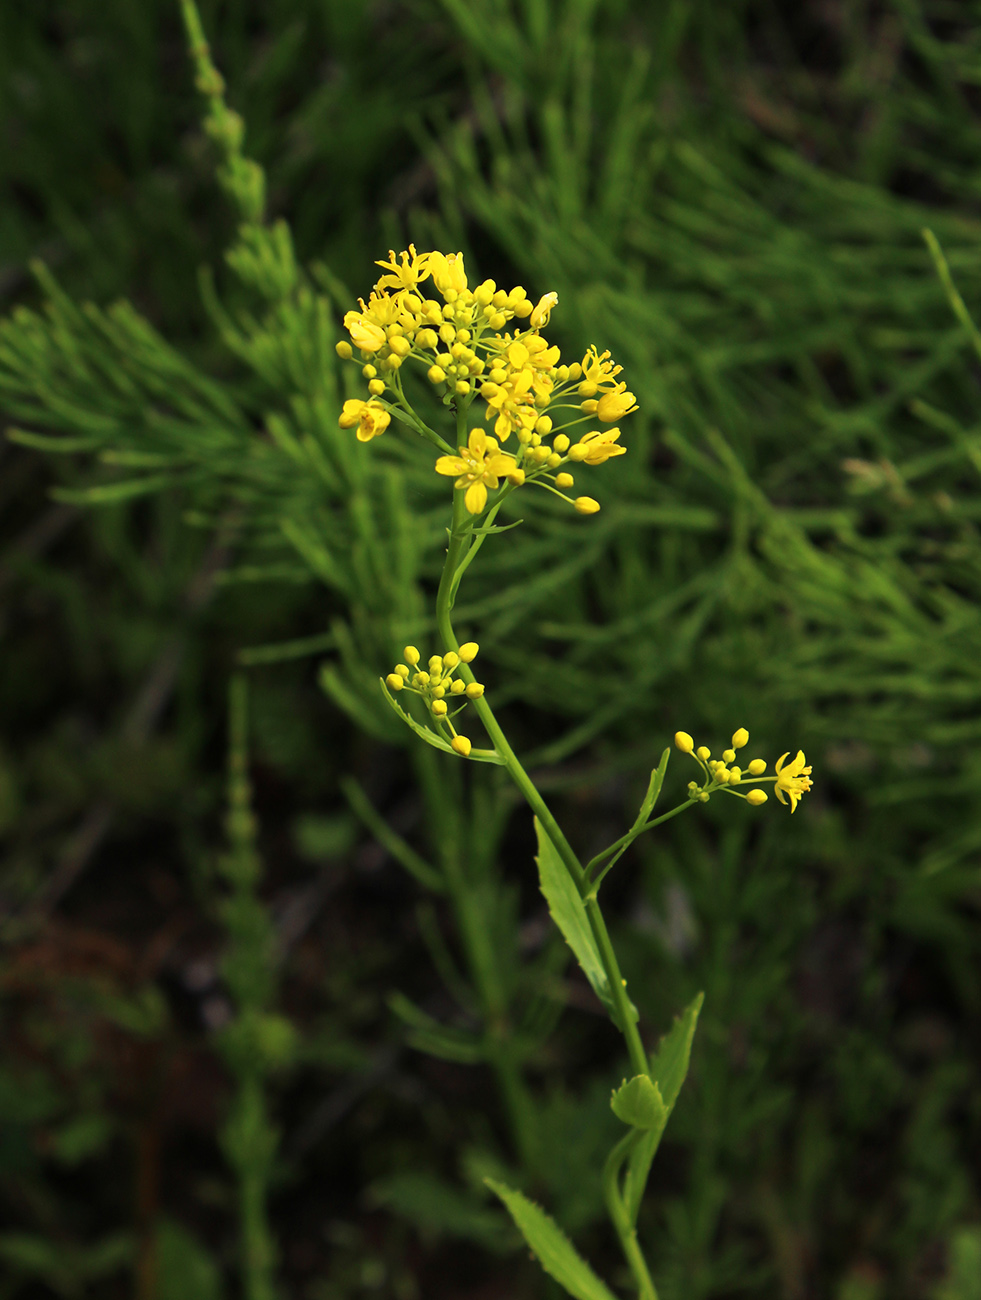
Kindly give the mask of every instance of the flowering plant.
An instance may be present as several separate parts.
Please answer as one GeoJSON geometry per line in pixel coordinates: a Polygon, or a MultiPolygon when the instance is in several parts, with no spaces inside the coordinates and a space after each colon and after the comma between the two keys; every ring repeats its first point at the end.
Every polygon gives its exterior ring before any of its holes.
{"type": "MultiPolygon", "coordinates": [[[[365,443],[390,430],[396,421],[440,449],[434,472],[454,480],[452,515],[434,615],[441,648],[426,660],[413,644],[380,683],[390,705],[423,741],[455,758],[503,765],[535,814],[540,882],[554,920],[624,1040],[632,1073],[611,1096],[611,1108],[627,1129],[607,1158],[602,1177],[605,1202],[641,1300],[656,1300],[657,1292],[636,1233],[637,1216],[653,1157],[687,1071],[702,995],[684,1011],[652,1057],[644,1044],[599,902],[599,886],[636,837],[721,792],[758,807],[768,800],[762,783],[773,782],[777,799],[793,810],[812,784],[803,751],[788,765],[786,752],[767,777],[765,759],[753,758],[743,770],[736,754],[749,743],[749,731],[738,727],[719,760],[684,731],[675,734],[675,746],[698,763],[702,780],[689,782],[687,799],[655,818],[670,751],[663,750],[633,826],[584,866],[512,748],[471,666],[480,651],[476,642],[458,642],[451,615],[461,579],[489,535],[506,530],[493,523],[505,501],[517,490],[534,486],[559,496],[585,516],[601,510],[593,496],[568,496],[575,480],[569,466],[597,466],[626,452],[619,428],[589,429],[574,442],[567,431],[594,422],[610,426],[638,409],[609,352],[592,347],[570,366],[542,334],[559,299],[549,291],[534,306],[522,286],[505,291],[488,278],[471,290],[462,253],[418,252],[412,245],[398,256],[392,251],[368,299],[343,317],[350,338],[335,345],[342,360],[359,354],[369,397],[345,401],[338,423],[365,443]],[[455,421],[456,449],[413,408],[401,376],[406,363],[420,367],[455,421]],[[477,748],[455,721],[472,705],[491,743],[477,748]],[[401,699],[419,701],[421,720],[401,704],[401,699]],[[482,424],[471,413],[478,401],[484,404],[482,424]]],[[[518,1190],[488,1178],[546,1272],[580,1300],[611,1300],[611,1293],[547,1214],[518,1190]]]]}

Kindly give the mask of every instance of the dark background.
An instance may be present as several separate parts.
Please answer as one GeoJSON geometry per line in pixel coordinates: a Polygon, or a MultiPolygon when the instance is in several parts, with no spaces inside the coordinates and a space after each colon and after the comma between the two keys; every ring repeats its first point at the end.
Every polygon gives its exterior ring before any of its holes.
{"type": "MultiPolygon", "coordinates": [[[[501,538],[468,608],[502,717],[579,848],[593,853],[630,822],[651,766],[677,728],[718,749],[739,725],[765,758],[805,748],[816,786],[797,811],[713,805],[636,847],[603,889],[617,944],[651,1044],[698,989],[707,995],[691,1075],[655,1167],[641,1230],[662,1296],[976,1300],[981,1258],[979,1059],[979,493],[978,358],[946,295],[920,230],[933,229],[969,311],[981,291],[977,3],[648,3],[231,1],[200,7],[250,154],[267,170],[269,216],[289,222],[300,262],[322,262],[336,315],[369,287],[388,247],[464,249],[473,275],[560,294],[550,333],[571,358],[591,343],[612,349],[640,403],[629,455],[596,472],[601,527],[546,522],[501,538]]],[[[222,884],[228,677],[244,664],[249,678],[249,746],[273,1032],[294,1035],[262,1082],[277,1135],[267,1198],[282,1296],[322,1299],[546,1295],[547,1286],[482,1188],[481,1173],[517,1164],[492,1070],[426,1055],[390,1006],[396,989],[440,1022],[469,1030],[443,959],[463,963],[458,912],[420,887],[354,814],[338,783],[353,773],[387,822],[424,856],[434,851],[403,744],[317,684],[332,626],[351,604],[242,524],[249,511],[192,481],[97,508],[74,503],[71,490],[120,475],[88,449],[55,458],[19,441],[0,450],[2,951],[0,974],[0,1297],[236,1295],[241,1269],[235,1179],[219,1135],[243,1079],[226,1039],[239,1002],[220,956],[236,939],[222,884]],[[256,648],[309,637],[284,660],[256,648]]],[[[29,343],[45,297],[27,267],[40,258],[73,303],[129,300],[192,365],[259,409],[266,400],[203,308],[199,269],[210,265],[234,300],[223,258],[237,219],[219,185],[176,5],[162,0],[51,0],[0,13],[0,410],[27,432],[82,436],[103,408],[46,374],[29,343]]],[[[606,1103],[622,1069],[616,1037],[551,938],[534,874],[530,817],[502,817],[492,887],[527,977],[516,1006],[549,971],[567,1008],[524,1060],[543,1135],[539,1167],[524,1180],[607,1277],[619,1279],[596,1182],[615,1125],[606,1103]]],[[[429,522],[419,590],[432,583],[440,526],[429,522]]],[[[675,798],[691,775],[675,755],[665,789],[675,798]]],[[[123,371],[104,339],[107,391],[123,371]]]]}

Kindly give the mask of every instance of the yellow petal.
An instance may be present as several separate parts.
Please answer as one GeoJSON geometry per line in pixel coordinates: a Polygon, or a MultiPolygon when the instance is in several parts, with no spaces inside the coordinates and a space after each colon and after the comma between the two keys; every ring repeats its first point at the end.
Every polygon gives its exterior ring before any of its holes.
{"type": "Polygon", "coordinates": [[[470,432],[468,442],[469,449],[472,455],[479,460],[483,459],[485,453],[487,448],[487,436],[484,430],[477,428],[473,428],[470,432]]]}
{"type": "Polygon", "coordinates": [[[472,484],[467,490],[465,497],[465,506],[470,514],[475,515],[481,513],[487,502],[487,490],[483,483],[479,481],[472,484]]]}
{"type": "Polygon", "coordinates": [[[438,459],[435,465],[436,472],[442,475],[451,476],[459,475],[465,473],[467,469],[467,465],[461,458],[445,455],[438,459]]]}
{"type": "Polygon", "coordinates": [[[487,474],[495,476],[506,476],[514,469],[514,458],[506,453],[499,453],[488,458],[485,463],[485,480],[487,474]]]}
{"type": "Polygon", "coordinates": [[[368,404],[358,399],[350,399],[344,402],[342,412],[338,419],[339,427],[344,428],[350,428],[359,423],[361,412],[368,404]]]}

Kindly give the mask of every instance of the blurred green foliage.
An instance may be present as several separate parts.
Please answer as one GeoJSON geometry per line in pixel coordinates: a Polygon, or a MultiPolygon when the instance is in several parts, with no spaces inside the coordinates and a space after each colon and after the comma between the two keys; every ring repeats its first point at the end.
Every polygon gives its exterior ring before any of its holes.
{"type": "Polygon", "coordinates": [[[920,231],[932,229],[968,310],[980,313],[976,2],[929,0],[818,4],[520,0],[201,4],[215,58],[268,183],[269,243],[241,230],[219,188],[175,4],[50,2],[0,13],[0,92],[7,144],[0,165],[0,407],[22,434],[3,449],[1,832],[5,841],[0,1161],[2,1296],[175,1294],[211,1299],[237,1271],[235,1191],[216,1139],[233,1106],[235,1072],[218,1063],[244,995],[229,970],[236,926],[217,911],[227,677],[238,661],[251,665],[252,755],[275,1013],[294,1025],[290,1070],[264,1083],[281,1137],[268,1199],[285,1293],[321,1298],[450,1295],[484,1278],[490,1294],[541,1295],[535,1267],[513,1262],[507,1222],[480,1193],[485,1175],[539,1189],[596,1262],[616,1258],[585,1176],[609,1136],[609,1035],[548,932],[534,884],[531,831],[484,772],[467,797],[444,767],[404,752],[373,684],[404,638],[427,635],[425,595],[439,564],[444,496],[429,467],[391,438],[364,450],[335,428],[345,383],[331,351],[339,318],[389,245],[463,248],[474,271],[561,297],[550,332],[570,355],[591,342],[613,349],[642,405],[627,457],[605,467],[602,515],[572,522],[544,504],[506,537],[490,539],[458,605],[516,743],[587,856],[623,831],[666,738],[680,727],[713,746],[745,724],[761,754],[805,747],[817,787],[792,819],[777,808],[679,819],[634,847],[603,888],[619,909],[617,944],[644,1024],[663,1029],[700,988],[707,994],[692,1064],[640,1222],[664,1297],[971,1297],[981,1209],[978,1014],[979,467],[978,363],[920,231]],[[515,1121],[514,1088],[534,1105],[534,1141],[515,1121]],[[48,265],[38,289],[25,272],[32,257],[48,265]]]}

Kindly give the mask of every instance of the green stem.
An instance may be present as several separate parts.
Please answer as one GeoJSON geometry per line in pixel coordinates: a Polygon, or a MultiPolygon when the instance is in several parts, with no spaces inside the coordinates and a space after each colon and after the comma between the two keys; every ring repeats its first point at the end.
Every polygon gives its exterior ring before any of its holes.
{"type": "MultiPolygon", "coordinates": [[[[636,1074],[648,1074],[649,1065],[604,919],[595,897],[589,897],[589,882],[579,861],[547,805],[515,754],[488,703],[482,696],[473,703],[496,750],[504,759],[509,774],[537,817],[583,897],[590,925],[606,975],[615,1011],[615,1020],[625,1039],[632,1066],[636,1074]]],[[[437,624],[444,648],[456,651],[460,648],[451,621],[453,579],[467,535],[463,492],[454,491],[453,517],[447,554],[437,596],[437,624]]],[[[474,675],[467,665],[461,664],[460,673],[465,681],[474,681],[474,675]]],[[[462,420],[458,411],[458,426],[462,420]]]]}
{"type": "Polygon", "coordinates": [[[655,819],[645,823],[640,828],[633,828],[607,848],[595,856],[586,867],[586,877],[590,878],[599,865],[611,854],[615,855],[605,868],[592,883],[592,889],[596,889],[603,878],[627,848],[643,833],[670,819],[694,805],[698,801],[688,798],[684,803],[655,819]]]}
{"type": "Polygon", "coordinates": [[[631,1223],[619,1189],[619,1174],[624,1161],[641,1137],[641,1131],[633,1129],[616,1145],[605,1163],[603,1175],[603,1190],[608,1210],[618,1235],[626,1259],[637,1283],[639,1300],[658,1300],[657,1292],[638,1242],[636,1231],[631,1223]]]}

